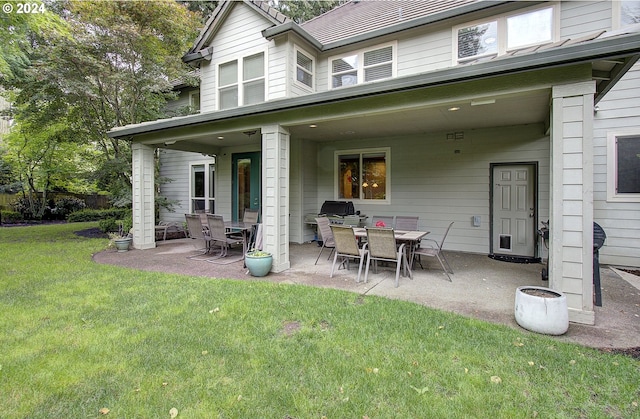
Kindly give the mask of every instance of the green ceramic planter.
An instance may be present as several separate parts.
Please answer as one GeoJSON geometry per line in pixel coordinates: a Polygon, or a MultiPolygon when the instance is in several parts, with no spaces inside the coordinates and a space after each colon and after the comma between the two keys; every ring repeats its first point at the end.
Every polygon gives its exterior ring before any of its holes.
{"type": "Polygon", "coordinates": [[[270,271],[272,266],[273,259],[272,255],[265,252],[257,252],[257,255],[255,255],[251,252],[246,254],[245,261],[247,267],[252,276],[258,277],[262,277],[267,275],[270,271]]]}
{"type": "Polygon", "coordinates": [[[125,252],[129,250],[130,245],[132,241],[132,238],[119,238],[121,239],[116,239],[115,238],[114,243],[118,252],[125,252]]]}

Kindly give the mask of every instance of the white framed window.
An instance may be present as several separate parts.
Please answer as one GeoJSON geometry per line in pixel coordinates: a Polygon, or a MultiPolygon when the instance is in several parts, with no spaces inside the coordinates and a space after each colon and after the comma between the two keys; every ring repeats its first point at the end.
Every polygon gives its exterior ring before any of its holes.
{"type": "Polygon", "coordinates": [[[315,71],[315,61],[312,55],[296,47],[295,52],[296,61],[295,68],[295,79],[296,83],[303,85],[305,88],[313,90],[314,89],[315,71]]]}
{"type": "Polygon", "coordinates": [[[197,113],[200,112],[200,92],[198,91],[194,91],[196,92],[191,92],[189,95],[189,100],[190,106],[192,111],[197,113]]]}
{"type": "Polygon", "coordinates": [[[612,2],[613,14],[613,24],[614,28],[621,28],[640,24],[640,0],[620,0],[612,2]]]}
{"type": "Polygon", "coordinates": [[[189,163],[190,182],[189,195],[190,193],[189,206],[190,213],[202,212],[209,213],[215,213],[215,160],[209,159],[208,160],[196,161],[189,163]]]}
{"type": "Polygon", "coordinates": [[[331,73],[329,84],[330,89],[343,87],[380,80],[388,79],[396,76],[396,58],[397,48],[395,43],[392,43],[356,52],[329,58],[329,66],[331,73]]]}
{"type": "Polygon", "coordinates": [[[621,132],[609,132],[607,138],[607,200],[613,202],[640,202],[640,130],[635,131],[621,132]]]}
{"type": "Polygon", "coordinates": [[[482,58],[505,54],[510,51],[557,41],[559,34],[559,15],[556,4],[551,4],[544,7],[530,8],[501,16],[457,26],[453,28],[453,34],[454,64],[462,63],[482,58]]]}
{"type": "Polygon", "coordinates": [[[265,75],[265,55],[263,51],[243,58],[220,64],[218,68],[218,79],[219,109],[223,110],[245,105],[260,103],[265,101],[265,90],[266,86],[265,75]]]}
{"type": "Polygon", "coordinates": [[[363,201],[370,203],[390,203],[390,148],[373,148],[371,149],[348,150],[335,151],[335,198],[340,200],[363,201]]]}

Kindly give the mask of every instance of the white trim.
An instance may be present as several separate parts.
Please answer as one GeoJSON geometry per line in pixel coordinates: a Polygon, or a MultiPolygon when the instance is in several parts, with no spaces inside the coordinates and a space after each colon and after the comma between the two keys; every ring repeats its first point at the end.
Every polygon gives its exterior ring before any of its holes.
{"type": "Polygon", "coordinates": [[[352,85],[347,86],[333,87],[333,80],[332,61],[343,57],[356,56],[357,58],[357,67],[355,70],[357,73],[357,80],[355,85],[358,85],[366,83],[373,83],[384,80],[388,80],[397,76],[397,56],[398,50],[397,41],[394,41],[382,44],[371,47],[337,55],[331,56],[327,58],[327,71],[328,75],[327,80],[329,90],[338,89],[351,86],[352,85]],[[385,48],[390,46],[392,49],[392,59],[391,63],[392,69],[392,73],[390,77],[366,82],[364,80],[364,55],[365,53],[385,48]]]}
{"type": "MultiPolygon", "coordinates": [[[[297,45],[298,44],[294,44],[293,70],[293,83],[297,86],[301,88],[310,92],[314,92],[315,90],[317,76],[316,71],[316,57],[297,45]],[[302,82],[297,79],[297,69],[298,71],[297,56],[298,52],[310,59],[312,63],[311,76],[311,82],[313,85],[309,86],[302,82]]],[[[304,68],[303,71],[307,71],[304,68]]]]}
{"type": "Polygon", "coordinates": [[[452,27],[452,46],[453,50],[452,57],[452,64],[456,65],[486,57],[496,56],[500,56],[512,51],[526,48],[537,45],[542,45],[559,41],[560,27],[560,8],[558,2],[550,2],[543,4],[521,9],[508,13],[468,22],[452,27]],[[507,26],[507,19],[517,16],[523,15],[540,10],[548,9],[552,8],[552,32],[550,41],[538,42],[509,49],[507,46],[508,37],[507,26]],[[487,53],[458,59],[458,30],[491,22],[496,22],[497,26],[497,53],[487,53]]]}
{"type": "MultiPolygon", "coordinates": [[[[356,204],[375,204],[379,205],[382,204],[387,205],[391,204],[391,147],[377,147],[373,148],[362,148],[356,149],[334,150],[334,179],[333,183],[334,193],[334,200],[347,200],[352,201],[356,204]],[[372,154],[375,153],[385,153],[386,177],[386,184],[385,199],[373,199],[351,198],[343,198],[339,197],[339,189],[338,185],[339,179],[339,157],[345,155],[354,154],[358,154],[361,162],[363,154],[372,154]]],[[[359,178],[359,188],[362,189],[362,180],[360,175],[359,178]]],[[[360,169],[362,172],[362,164],[360,164],[360,169]]]]}
{"type": "Polygon", "coordinates": [[[636,203],[640,202],[640,193],[634,194],[629,193],[625,194],[618,194],[616,190],[617,184],[617,154],[616,139],[621,137],[640,136],[640,129],[635,130],[615,131],[607,133],[607,202],[623,202],[636,203]]]}

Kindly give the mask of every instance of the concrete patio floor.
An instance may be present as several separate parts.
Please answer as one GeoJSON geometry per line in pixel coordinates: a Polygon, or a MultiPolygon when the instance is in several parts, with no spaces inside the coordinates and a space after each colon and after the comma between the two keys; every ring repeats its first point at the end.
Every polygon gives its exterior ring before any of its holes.
{"type": "MultiPolygon", "coordinates": [[[[93,256],[96,262],[152,271],[170,272],[190,275],[247,280],[260,280],[341,289],[364,295],[373,295],[409,301],[429,307],[453,312],[463,315],[524,330],[517,325],[514,316],[515,293],[516,287],[528,285],[548,286],[548,282],[541,279],[542,264],[521,264],[497,261],[482,255],[446,251],[446,256],[454,271],[450,283],[435,259],[424,262],[425,269],[416,268],[412,279],[401,277],[398,289],[394,287],[395,268],[380,268],[377,273],[370,272],[368,283],[356,283],[357,265],[351,263],[351,269],[340,269],[329,279],[332,261],[327,259],[330,251],[326,248],[317,265],[313,265],[321,248],[314,243],[290,246],[291,269],[280,273],[271,273],[263,278],[255,278],[249,275],[241,261],[229,263],[225,259],[214,263],[186,258],[195,254],[192,239],[178,239],[158,242],[156,248],[118,253],[114,250],[106,250],[93,256]]],[[[640,346],[640,277],[602,265],[601,270],[602,295],[603,307],[595,307],[596,325],[592,326],[571,323],[567,333],[553,339],[598,348],[635,348],[640,346]]]]}

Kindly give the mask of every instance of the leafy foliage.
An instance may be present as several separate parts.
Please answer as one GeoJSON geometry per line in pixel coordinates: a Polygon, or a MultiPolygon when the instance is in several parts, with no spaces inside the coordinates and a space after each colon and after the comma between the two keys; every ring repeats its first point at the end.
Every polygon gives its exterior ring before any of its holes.
{"type": "MultiPolygon", "coordinates": [[[[180,77],[188,70],[179,59],[200,26],[198,15],[172,0],[159,0],[152,2],[71,1],[51,4],[60,24],[52,30],[38,32],[26,21],[19,27],[29,41],[29,48],[3,51],[5,62],[22,62],[22,66],[9,66],[12,75],[20,76],[0,78],[4,87],[15,92],[16,123],[7,154],[31,194],[35,191],[45,191],[54,187],[64,189],[99,188],[111,191],[115,200],[125,205],[130,202],[131,154],[128,140],[107,138],[106,132],[113,127],[161,118],[166,100],[173,97],[170,80],[180,77]],[[68,179],[86,178],[85,182],[69,184],[68,179]]],[[[11,35],[11,41],[18,43],[11,35]]]]}

